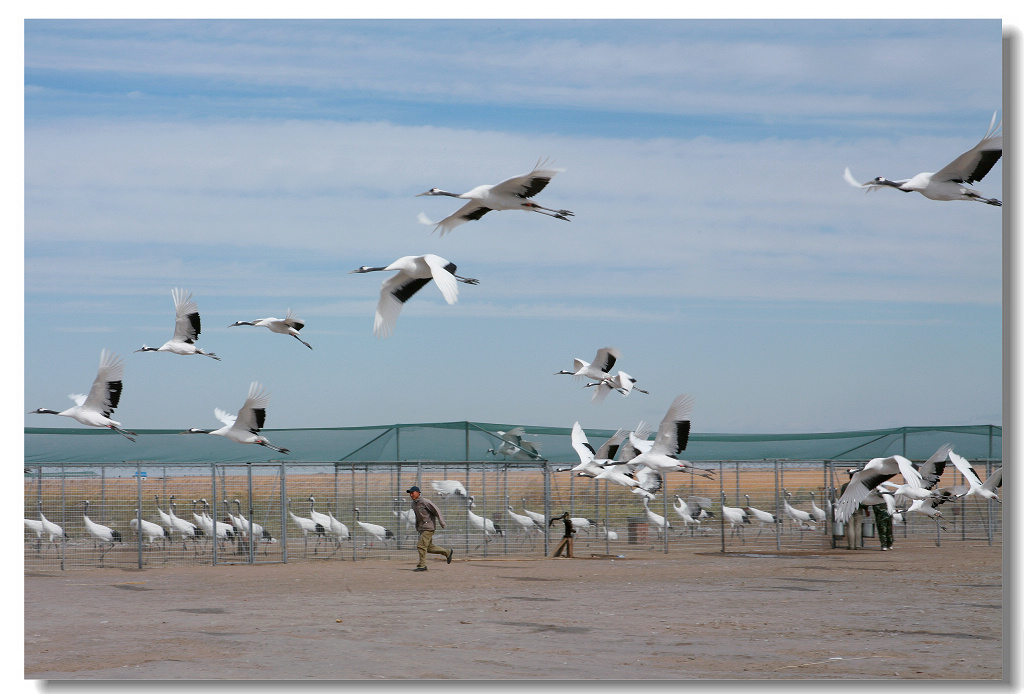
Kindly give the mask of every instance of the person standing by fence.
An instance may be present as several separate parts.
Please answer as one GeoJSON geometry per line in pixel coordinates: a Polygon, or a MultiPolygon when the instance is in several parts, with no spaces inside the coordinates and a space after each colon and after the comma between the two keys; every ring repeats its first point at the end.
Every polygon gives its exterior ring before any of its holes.
{"type": "Polygon", "coordinates": [[[886,503],[872,505],[873,509],[876,527],[882,551],[893,550],[893,527],[892,516],[889,512],[886,503]]]}
{"type": "MultiPolygon", "coordinates": [[[[846,522],[845,530],[845,534],[848,550],[860,550],[863,541],[862,532],[862,524],[866,519],[870,518],[867,507],[860,504],[851,514],[849,518],[846,522]]],[[[847,471],[850,479],[840,487],[839,497],[841,498],[852,480],[853,475],[859,470],[852,468],[847,471]]]]}
{"type": "Polygon", "coordinates": [[[417,546],[419,561],[414,571],[427,571],[426,556],[429,553],[446,555],[447,564],[451,563],[454,549],[445,549],[432,543],[432,538],[438,523],[441,528],[445,528],[445,521],[439,508],[431,501],[422,497],[419,486],[412,486],[407,491],[412,500],[412,508],[415,519],[415,527],[419,534],[417,546]]]}
{"type": "Polygon", "coordinates": [[[574,531],[573,523],[567,511],[561,516],[552,518],[549,522],[549,527],[556,521],[563,520],[565,528],[563,538],[555,550],[552,556],[555,557],[560,556],[564,549],[566,558],[573,558],[572,550],[573,536],[574,531]]]}

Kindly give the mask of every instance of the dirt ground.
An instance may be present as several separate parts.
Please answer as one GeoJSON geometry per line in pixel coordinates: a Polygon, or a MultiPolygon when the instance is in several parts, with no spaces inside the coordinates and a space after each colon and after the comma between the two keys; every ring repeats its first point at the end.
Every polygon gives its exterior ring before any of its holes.
{"type": "Polygon", "coordinates": [[[458,559],[450,565],[432,556],[429,571],[415,574],[413,551],[406,561],[338,561],[284,565],[185,567],[139,570],[106,569],[25,574],[24,678],[34,680],[225,679],[229,680],[662,679],[1000,679],[1004,672],[1001,547],[952,543],[942,547],[759,553],[683,552],[615,558],[583,555],[573,559],[458,559]]]}

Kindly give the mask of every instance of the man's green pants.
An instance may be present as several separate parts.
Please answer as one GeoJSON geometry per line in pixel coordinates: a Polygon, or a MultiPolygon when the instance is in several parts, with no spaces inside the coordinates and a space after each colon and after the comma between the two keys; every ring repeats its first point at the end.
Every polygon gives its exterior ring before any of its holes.
{"type": "Polygon", "coordinates": [[[416,567],[426,568],[426,556],[428,553],[448,555],[448,550],[432,543],[432,538],[435,530],[424,530],[420,532],[417,548],[419,556],[419,562],[416,567]]]}

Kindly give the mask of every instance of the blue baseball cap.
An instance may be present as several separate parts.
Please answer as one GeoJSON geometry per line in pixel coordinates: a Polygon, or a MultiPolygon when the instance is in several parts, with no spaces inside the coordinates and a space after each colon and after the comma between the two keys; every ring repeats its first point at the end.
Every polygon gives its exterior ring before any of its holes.
{"type": "Polygon", "coordinates": [[[413,486],[406,490],[406,493],[419,492],[421,491],[419,487],[417,486],[413,486]]]}

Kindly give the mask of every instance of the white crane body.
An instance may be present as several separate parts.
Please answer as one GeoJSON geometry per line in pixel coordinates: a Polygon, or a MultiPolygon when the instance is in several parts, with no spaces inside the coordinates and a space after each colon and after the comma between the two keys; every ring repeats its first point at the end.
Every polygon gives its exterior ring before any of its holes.
{"type": "Polygon", "coordinates": [[[165,352],[181,355],[200,355],[207,356],[219,361],[220,359],[216,354],[202,350],[195,344],[201,332],[201,321],[196,302],[192,298],[192,294],[176,288],[172,292],[176,315],[173,337],[159,348],[144,346],[135,352],[146,352],[150,351],[165,352]]]}
{"type": "Polygon", "coordinates": [[[453,263],[432,253],[419,256],[403,256],[387,266],[379,267],[363,266],[352,271],[348,274],[382,271],[397,271],[394,275],[383,282],[375,315],[373,332],[376,337],[385,338],[391,335],[400,313],[405,303],[430,281],[434,280],[448,305],[456,304],[458,297],[458,283],[477,285],[479,280],[459,276],[455,274],[457,266],[453,263]]]}
{"type": "Polygon", "coordinates": [[[461,224],[479,219],[490,211],[517,210],[538,212],[567,222],[573,213],[567,210],[557,210],[541,206],[530,199],[545,188],[553,177],[564,169],[545,168],[548,163],[539,161],[530,173],[510,178],[493,185],[479,185],[465,193],[457,194],[437,188],[433,188],[416,196],[446,196],[469,201],[454,213],[438,222],[431,221],[421,213],[418,218],[421,223],[434,226],[442,237],[461,224]]]}

